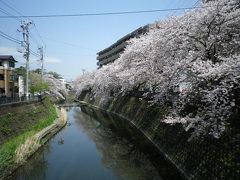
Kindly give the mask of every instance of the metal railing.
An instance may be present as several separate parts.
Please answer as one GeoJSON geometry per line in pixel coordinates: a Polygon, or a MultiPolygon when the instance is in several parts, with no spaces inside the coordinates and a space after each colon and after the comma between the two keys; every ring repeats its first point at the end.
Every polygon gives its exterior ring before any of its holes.
{"type": "Polygon", "coordinates": [[[17,97],[6,97],[2,96],[1,98],[0,96],[0,106],[3,105],[8,104],[12,104],[21,102],[34,101],[41,101],[42,97],[40,96],[29,96],[28,100],[26,97],[27,96],[17,97]]]}

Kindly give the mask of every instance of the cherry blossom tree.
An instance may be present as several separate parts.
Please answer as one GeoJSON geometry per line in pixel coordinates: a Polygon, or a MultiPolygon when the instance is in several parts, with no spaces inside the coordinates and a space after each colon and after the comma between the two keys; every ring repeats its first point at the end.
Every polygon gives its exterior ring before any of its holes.
{"type": "Polygon", "coordinates": [[[217,0],[203,3],[202,8],[190,11],[181,16],[174,17],[158,22],[158,28],[152,30],[147,34],[140,37],[131,39],[128,43],[129,44],[119,58],[113,63],[93,72],[80,77],[75,82],[75,88],[79,94],[84,90],[89,89],[94,95],[105,97],[113,95],[122,95],[135,90],[143,92],[143,98],[151,99],[152,103],[162,105],[170,102],[171,106],[171,110],[164,120],[167,123],[182,123],[184,128],[192,131],[193,137],[209,134],[218,139],[226,127],[227,121],[233,113],[239,110],[240,102],[240,51],[240,0],[217,0]]]}
{"type": "Polygon", "coordinates": [[[48,91],[51,95],[53,97],[57,99],[58,100],[65,100],[68,93],[68,92],[64,84],[58,79],[53,76],[54,75],[49,74],[45,74],[43,78],[43,81],[47,83],[48,85],[49,90],[48,91]]]}

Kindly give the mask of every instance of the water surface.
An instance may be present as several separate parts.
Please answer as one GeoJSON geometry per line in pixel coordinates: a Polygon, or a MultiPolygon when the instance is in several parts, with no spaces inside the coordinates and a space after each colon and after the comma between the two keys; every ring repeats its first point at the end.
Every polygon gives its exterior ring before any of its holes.
{"type": "Polygon", "coordinates": [[[16,171],[11,178],[20,180],[24,179],[47,179],[51,180],[70,179],[72,180],[77,179],[89,180],[100,179],[132,179],[140,180],[143,179],[170,179],[181,179],[174,172],[168,169],[164,162],[159,159],[159,156],[151,152],[151,147],[142,148],[136,137],[134,139],[132,134],[129,134],[129,129],[131,132],[131,127],[126,128],[121,125],[112,124],[110,120],[105,116],[100,113],[95,113],[95,116],[84,113],[79,107],[74,107],[72,108],[68,108],[68,125],[61,131],[57,134],[33,156],[30,159],[27,163],[16,171]]]}

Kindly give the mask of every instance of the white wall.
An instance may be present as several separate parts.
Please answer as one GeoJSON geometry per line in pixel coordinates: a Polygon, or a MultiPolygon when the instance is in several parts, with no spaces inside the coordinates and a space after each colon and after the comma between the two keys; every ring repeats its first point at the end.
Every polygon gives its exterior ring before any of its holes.
{"type": "Polygon", "coordinates": [[[19,97],[22,97],[24,94],[24,81],[23,76],[19,76],[18,79],[19,95],[19,97]]]}

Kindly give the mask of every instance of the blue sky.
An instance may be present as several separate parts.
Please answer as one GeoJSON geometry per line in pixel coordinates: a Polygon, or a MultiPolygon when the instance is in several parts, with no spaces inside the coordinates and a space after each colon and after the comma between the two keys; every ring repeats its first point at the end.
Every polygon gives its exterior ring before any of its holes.
{"type": "MultiPolygon", "coordinates": [[[[140,14],[115,15],[107,16],[68,17],[56,18],[31,18],[37,27],[36,29],[33,25],[30,29],[31,34],[30,43],[30,48],[36,52],[39,45],[43,44],[42,38],[46,47],[45,56],[45,68],[49,71],[55,71],[59,73],[68,80],[73,79],[82,74],[82,69],[89,71],[97,68],[96,63],[96,53],[101,50],[107,47],[123,36],[139,27],[158,20],[164,19],[173,14],[183,13],[183,11],[174,12],[173,10],[168,12],[160,12],[140,14]]],[[[134,11],[175,8],[184,7],[193,7],[198,0],[119,0],[117,1],[111,0],[43,0],[39,1],[27,0],[0,0],[0,16],[5,16],[2,9],[14,15],[18,15],[16,12],[9,8],[2,2],[6,3],[20,12],[24,15],[37,15],[60,14],[98,13],[109,12],[134,11]]],[[[21,46],[5,39],[0,36],[0,54],[12,54],[18,62],[17,66],[25,65],[25,61],[17,51],[21,46]]],[[[22,34],[16,31],[18,30],[21,22],[13,18],[7,19],[0,18],[0,31],[1,31],[17,39],[22,40],[22,34]]],[[[30,56],[30,69],[41,67],[37,61],[38,57],[30,56]]]]}

